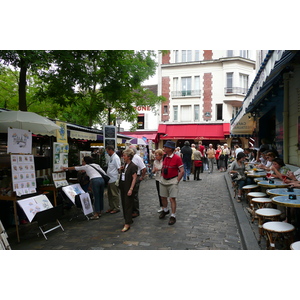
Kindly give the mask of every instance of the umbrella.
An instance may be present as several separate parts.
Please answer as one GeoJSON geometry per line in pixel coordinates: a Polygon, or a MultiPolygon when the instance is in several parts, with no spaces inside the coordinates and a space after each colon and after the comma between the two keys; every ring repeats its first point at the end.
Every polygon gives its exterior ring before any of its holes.
{"type": "Polygon", "coordinates": [[[2,111],[0,114],[0,132],[6,132],[9,127],[20,129],[28,130],[36,134],[43,134],[54,135],[53,131],[61,128],[53,122],[48,119],[37,114],[32,112],[16,111],[2,111]]]}
{"type": "Polygon", "coordinates": [[[131,144],[138,145],[147,145],[148,143],[142,139],[140,138],[134,138],[129,141],[131,144]]]}

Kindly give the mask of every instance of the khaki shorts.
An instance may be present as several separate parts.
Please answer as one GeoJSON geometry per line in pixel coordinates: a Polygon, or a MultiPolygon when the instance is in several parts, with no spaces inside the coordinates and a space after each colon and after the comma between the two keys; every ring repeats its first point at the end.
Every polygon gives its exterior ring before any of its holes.
{"type": "Polygon", "coordinates": [[[159,189],[161,198],[162,197],[166,197],[177,198],[179,190],[178,185],[180,184],[175,184],[165,185],[161,183],[160,182],[160,187],[159,185],[160,191],[159,189]]]}

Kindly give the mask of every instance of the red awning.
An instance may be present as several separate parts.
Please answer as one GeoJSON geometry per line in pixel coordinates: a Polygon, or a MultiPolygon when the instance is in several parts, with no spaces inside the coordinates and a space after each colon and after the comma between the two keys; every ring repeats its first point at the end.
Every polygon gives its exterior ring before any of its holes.
{"type": "Polygon", "coordinates": [[[206,140],[220,140],[225,139],[225,135],[230,135],[230,123],[224,123],[222,124],[188,124],[184,125],[178,124],[174,125],[160,124],[157,132],[161,134],[160,139],[166,140],[169,139],[183,139],[206,140]]]}
{"type": "Polygon", "coordinates": [[[125,135],[134,137],[135,138],[141,138],[145,137],[148,140],[155,140],[157,135],[157,132],[133,132],[128,131],[124,132],[120,132],[125,135]]]}

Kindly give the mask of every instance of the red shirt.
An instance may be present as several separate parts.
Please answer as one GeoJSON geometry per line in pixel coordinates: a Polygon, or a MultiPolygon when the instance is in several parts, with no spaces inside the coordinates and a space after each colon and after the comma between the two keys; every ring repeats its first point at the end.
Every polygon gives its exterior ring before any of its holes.
{"type": "Polygon", "coordinates": [[[204,151],[205,147],[202,145],[199,146],[199,151],[200,151],[203,157],[204,157],[204,151]]]}
{"type": "Polygon", "coordinates": [[[163,161],[162,171],[161,174],[164,179],[169,179],[174,178],[178,176],[179,168],[183,166],[182,160],[180,156],[176,155],[174,153],[170,156],[166,156],[163,161]]]}

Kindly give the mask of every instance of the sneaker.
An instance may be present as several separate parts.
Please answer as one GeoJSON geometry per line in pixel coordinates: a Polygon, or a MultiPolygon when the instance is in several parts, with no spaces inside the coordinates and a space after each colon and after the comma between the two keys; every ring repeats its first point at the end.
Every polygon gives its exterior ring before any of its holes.
{"type": "Polygon", "coordinates": [[[163,219],[168,213],[169,215],[169,209],[166,213],[163,209],[159,216],[159,219],[163,219]]]}
{"type": "Polygon", "coordinates": [[[156,212],[161,213],[163,210],[163,208],[161,208],[156,212]]]}
{"type": "Polygon", "coordinates": [[[168,225],[174,225],[176,222],[176,218],[172,216],[171,216],[169,220],[168,225]]]}

